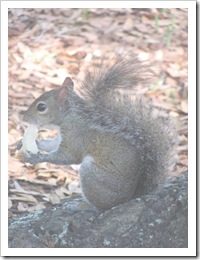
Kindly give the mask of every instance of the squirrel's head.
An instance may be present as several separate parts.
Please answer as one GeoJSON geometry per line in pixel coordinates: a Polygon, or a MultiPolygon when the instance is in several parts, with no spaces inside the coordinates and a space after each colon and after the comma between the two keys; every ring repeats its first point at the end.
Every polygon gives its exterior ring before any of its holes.
{"type": "Polygon", "coordinates": [[[73,90],[74,85],[72,80],[70,79],[72,78],[67,77],[61,87],[44,93],[32,103],[28,109],[24,114],[24,120],[31,124],[34,124],[39,126],[58,125],[62,120],[64,115],[69,108],[69,104],[68,100],[70,91],[73,90]]]}

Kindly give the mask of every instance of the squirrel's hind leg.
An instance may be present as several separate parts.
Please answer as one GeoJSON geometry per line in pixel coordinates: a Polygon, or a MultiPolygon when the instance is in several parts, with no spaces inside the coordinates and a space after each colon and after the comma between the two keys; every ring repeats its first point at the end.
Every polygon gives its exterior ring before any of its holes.
{"type": "Polygon", "coordinates": [[[80,183],[82,190],[83,195],[86,200],[91,204],[97,208],[101,210],[105,210],[113,207],[114,206],[127,201],[131,199],[126,197],[126,198],[122,196],[122,188],[119,181],[115,180],[119,178],[119,174],[115,172],[110,170],[106,171],[105,167],[103,169],[95,163],[95,159],[91,155],[87,155],[83,160],[79,171],[80,175],[80,183]]]}

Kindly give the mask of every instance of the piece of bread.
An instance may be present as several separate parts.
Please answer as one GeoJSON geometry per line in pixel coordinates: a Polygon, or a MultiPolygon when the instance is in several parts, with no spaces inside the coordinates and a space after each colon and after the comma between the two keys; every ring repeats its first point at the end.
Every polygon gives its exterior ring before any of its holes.
{"type": "Polygon", "coordinates": [[[37,154],[39,150],[36,143],[36,139],[38,134],[38,129],[36,125],[29,125],[24,134],[22,141],[22,145],[21,149],[17,152],[17,157],[20,158],[23,154],[27,154],[28,156],[29,152],[30,152],[34,154],[37,154]]]}

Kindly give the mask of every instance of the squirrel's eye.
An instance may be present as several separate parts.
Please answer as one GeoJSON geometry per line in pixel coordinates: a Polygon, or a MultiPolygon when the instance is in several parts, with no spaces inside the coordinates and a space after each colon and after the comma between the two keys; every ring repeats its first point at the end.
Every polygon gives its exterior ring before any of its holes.
{"type": "Polygon", "coordinates": [[[47,107],[45,103],[39,103],[36,108],[38,108],[36,109],[40,112],[44,112],[45,111],[47,107]]]}

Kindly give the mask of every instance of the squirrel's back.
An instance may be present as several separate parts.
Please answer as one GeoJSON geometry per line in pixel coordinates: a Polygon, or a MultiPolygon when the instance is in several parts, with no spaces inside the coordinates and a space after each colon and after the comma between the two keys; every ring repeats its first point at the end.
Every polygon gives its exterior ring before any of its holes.
{"type": "Polygon", "coordinates": [[[102,61],[91,71],[86,72],[84,80],[77,90],[78,96],[80,98],[78,102],[73,102],[73,108],[91,128],[103,133],[107,132],[112,133],[119,137],[127,140],[132,144],[139,155],[140,161],[138,162],[140,178],[136,195],[145,192],[146,193],[152,190],[161,181],[165,178],[165,175],[174,164],[174,148],[176,141],[176,135],[170,119],[162,110],[157,108],[146,98],[140,95],[132,94],[128,90],[134,89],[137,84],[148,82],[149,74],[149,68],[141,63],[133,54],[129,53],[125,55],[118,55],[116,59],[110,63],[102,61]]]}

